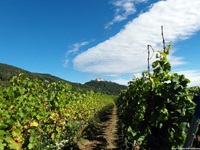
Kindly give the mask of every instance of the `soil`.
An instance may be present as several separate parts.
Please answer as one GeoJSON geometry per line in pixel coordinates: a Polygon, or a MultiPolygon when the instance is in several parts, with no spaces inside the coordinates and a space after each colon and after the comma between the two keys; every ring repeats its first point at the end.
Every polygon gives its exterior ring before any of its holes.
{"type": "Polygon", "coordinates": [[[93,126],[90,126],[85,129],[84,130],[84,138],[80,139],[79,143],[78,141],[78,146],[80,150],[116,150],[120,149],[116,147],[118,147],[118,141],[119,139],[117,135],[118,128],[117,127],[118,122],[117,111],[116,107],[113,107],[113,108],[109,110],[104,114],[100,117],[100,121],[97,125],[93,126]]]}

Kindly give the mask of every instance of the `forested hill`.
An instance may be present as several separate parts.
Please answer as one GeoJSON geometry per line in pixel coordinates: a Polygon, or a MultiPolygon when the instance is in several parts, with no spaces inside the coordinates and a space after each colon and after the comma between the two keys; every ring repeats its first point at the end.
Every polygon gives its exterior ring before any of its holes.
{"type": "Polygon", "coordinates": [[[27,77],[32,78],[37,78],[43,81],[53,82],[62,81],[69,83],[70,83],[70,82],[57,77],[53,76],[49,74],[43,74],[37,73],[33,73],[17,67],[11,65],[5,64],[0,63],[0,86],[9,86],[10,83],[9,82],[12,77],[15,76],[20,75],[18,74],[23,73],[27,75],[27,77]]]}
{"type": "Polygon", "coordinates": [[[49,74],[33,73],[28,71],[11,65],[5,64],[0,63],[0,86],[5,87],[10,85],[10,79],[14,76],[16,76],[22,73],[26,74],[27,77],[33,79],[31,78],[36,78],[43,81],[51,82],[55,82],[62,81],[72,85],[72,86],[74,89],[78,89],[80,88],[86,90],[90,90],[91,88],[85,85],[78,83],[71,82],[60,78],[49,74]]]}
{"type": "Polygon", "coordinates": [[[108,94],[112,94],[115,95],[119,94],[121,90],[126,89],[127,87],[123,85],[119,85],[119,84],[113,82],[107,81],[104,80],[104,81],[91,80],[90,82],[87,82],[84,84],[90,87],[92,87],[97,90],[100,90],[108,94]]]}
{"type": "Polygon", "coordinates": [[[81,89],[99,91],[104,93],[111,94],[116,95],[114,94],[119,94],[120,91],[126,87],[127,86],[123,86],[116,83],[104,81],[100,82],[95,82],[91,81],[84,84],[76,83],[64,80],[55,76],[49,74],[33,73],[28,71],[11,65],[5,64],[0,63],[0,86],[5,87],[10,85],[10,79],[14,76],[16,76],[20,74],[21,73],[23,73],[27,75],[27,77],[32,78],[37,78],[43,81],[54,82],[62,81],[68,83],[72,85],[74,89],[76,89],[81,88],[81,89]]]}

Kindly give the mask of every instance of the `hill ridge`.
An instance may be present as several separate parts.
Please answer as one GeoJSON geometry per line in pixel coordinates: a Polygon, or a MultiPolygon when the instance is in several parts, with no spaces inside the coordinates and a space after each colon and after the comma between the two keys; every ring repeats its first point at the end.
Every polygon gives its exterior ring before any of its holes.
{"type": "Polygon", "coordinates": [[[10,79],[14,76],[16,76],[20,74],[20,73],[24,73],[30,78],[37,78],[43,81],[55,82],[62,81],[72,85],[73,88],[75,89],[79,89],[79,88],[87,90],[92,90],[101,92],[114,95],[119,94],[120,91],[126,87],[110,81],[102,81],[98,83],[97,81],[92,80],[84,84],[72,82],[68,81],[50,74],[46,73],[34,73],[20,68],[15,66],[2,63],[0,63],[0,86],[4,87],[9,86],[10,86],[10,79]]]}

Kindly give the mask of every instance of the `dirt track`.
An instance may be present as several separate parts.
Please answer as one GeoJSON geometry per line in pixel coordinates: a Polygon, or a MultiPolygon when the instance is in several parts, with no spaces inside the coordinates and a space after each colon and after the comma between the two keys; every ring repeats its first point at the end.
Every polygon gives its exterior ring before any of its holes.
{"type": "Polygon", "coordinates": [[[117,124],[118,120],[116,107],[114,107],[107,112],[100,118],[100,122],[93,128],[89,128],[85,137],[83,139],[82,138],[78,144],[80,150],[117,150],[117,142],[118,138],[117,133],[117,124]]]}

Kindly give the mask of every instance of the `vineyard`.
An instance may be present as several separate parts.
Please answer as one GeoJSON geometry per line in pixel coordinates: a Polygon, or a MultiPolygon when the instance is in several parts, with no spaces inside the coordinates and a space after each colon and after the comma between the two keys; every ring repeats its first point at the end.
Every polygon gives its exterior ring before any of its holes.
{"type": "MultiPolygon", "coordinates": [[[[165,150],[169,150],[173,148],[179,148],[183,147],[194,111],[195,105],[194,98],[200,91],[199,87],[188,88],[187,86],[190,81],[184,75],[180,75],[176,73],[171,73],[171,65],[167,58],[170,53],[170,45],[157,53],[156,59],[152,64],[152,71],[148,70],[143,72],[140,78],[134,77],[126,89],[121,92],[117,99],[113,96],[90,90],[77,89],[73,89],[72,85],[62,82],[54,82],[42,81],[36,78],[30,79],[23,73],[18,76],[14,76],[10,82],[13,86],[4,87],[0,87],[0,150],[9,149],[13,149],[17,150],[24,149],[37,149],[48,150],[55,149],[72,148],[78,138],[80,131],[84,129],[91,121],[99,115],[101,111],[107,108],[111,110],[111,105],[114,113],[117,110],[118,119],[112,119],[112,127],[108,119],[106,125],[102,124],[97,128],[100,131],[103,126],[108,132],[99,132],[104,139],[109,139],[109,134],[113,134],[109,130],[117,125],[119,135],[121,143],[120,148],[125,149],[131,149],[138,146],[141,149],[156,150],[154,149],[165,150]]],[[[111,146],[115,145],[117,144],[110,143],[111,146]]],[[[111,137],[112,141],[116,138],[111,137]]],[[[86,148],[88,146],[83,144],[86,148]]],[[[105,145],[109,143],[104,143],[105,145]]]]}
{"type": "Polygon", "coordinates": [[[21,74],[12,78],[11,82],[12,86],[0,89],[0,128],[0,150],[9,149],[17,149],[15,150],[24,149],[61,149],[64,147],[71,146],[78,131],[92,119],[102,109],[109,104],[113,104],[113,98],[114,97],[92,91],[72,90],[71,85],[62,82],[54,83],[48,83],[35,79],[30,80],[23,74],[21,74]]]}
{"type": "Polygon", "coordinates": [[[156,57],[156,61],[152,63],[153,72],[147,71],[143,72],[141,78],[133,78],[133,80],[129,82],[128,88],[122,92],[116,101],[119,113],[120,124],[121,128],[121,133],[123,136],[123,140],[127,149],[139,145],[141,149],[156,150],[154,149],[165,150],[170,150],[174,148],[182,148],[183,144],[186,139],[188,129],[189,129],[191,120],[194,110],[195,103],[193,102],[193,98],[196,93],[199,92],[199,88],[196,89],[194,88],[189,91],[187,85],[190,81],[182,75],[175,73],[170,73],[171,69],[171,66],[167,58],[170,52],[170,45],[165,49],[158,51],[156,57]]]}

